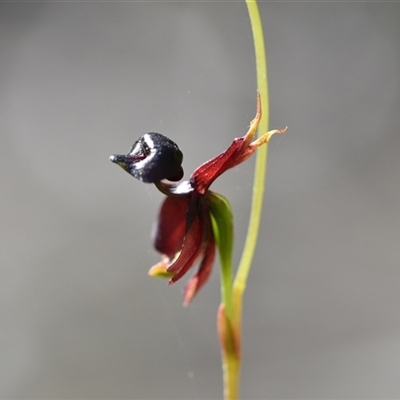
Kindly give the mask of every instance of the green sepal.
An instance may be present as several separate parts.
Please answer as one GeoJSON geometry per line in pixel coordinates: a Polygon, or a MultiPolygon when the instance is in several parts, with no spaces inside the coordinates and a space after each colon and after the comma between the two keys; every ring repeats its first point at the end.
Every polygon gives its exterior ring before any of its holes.
{"type": "Polygon", "coordinates": [[[233,213],[229,201],[223,196],[217,193],[208,190],[207,197],[209,202],[212,225],[214,235],[220,258],[221,269],[222,287],[221,287],[223,303],[225,304],[226,313],[231,316],[232,265],[233,243],[233,213]]]}

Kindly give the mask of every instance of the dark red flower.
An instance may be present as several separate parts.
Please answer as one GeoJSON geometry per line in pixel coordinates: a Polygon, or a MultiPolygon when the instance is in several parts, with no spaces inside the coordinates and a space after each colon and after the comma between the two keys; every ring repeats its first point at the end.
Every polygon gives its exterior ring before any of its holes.
{"type": "Polygon", "coordinates": [[[287,130],[269,132],[253,141],[261,116],[260,96],[257,100],[257,113],[245,136],[235,139],[227,150],[198,167],[191,176],[189,181],[184,181],[180,183],[169,183],[162,179],[173,181],[181,179],[183,172],[181,165],[182,159],[182,154],[176,144],[161,134],[153,133],[146,134],[135,143],[128,155],[114,155],[109,158],[135,177],[145,182],[154,182],[158,189],[167,196],[161,207],[158,219],[153,234],[154,246],[162,255],[161,261],[150,269],[149,274],[153,276],[168,276],[170,285],[180,279],[195,264],[199,261],[200,265],[197,271],[190,279],[185,287],[184,298],[184,304],[188,304],[210,276],[215,255],[216,245],[211,218],[210,208],[213,201],[213,196],[220,196],[208,190],[210,186],[216,178],[229,169],[243,162],[253,154],[257,147],[267,142],[273,133],[283,133],[287,130]]]}

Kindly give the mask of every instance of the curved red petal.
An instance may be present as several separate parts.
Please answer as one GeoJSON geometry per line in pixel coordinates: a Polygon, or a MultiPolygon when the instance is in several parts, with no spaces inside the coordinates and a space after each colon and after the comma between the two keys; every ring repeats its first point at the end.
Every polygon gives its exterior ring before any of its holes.
{"type": "Polygon", "coordinates": [[[184,306],[188,305],[201,288],[207,281],[211,273],[216,251],[214,239],[212,238],[208,243],[206,248],[204,257],[198,270],[196,273],[187,283],[184,290],[184,306]]]}
{"type": "Polygon", "coordinates": [[[178,257],[168,269],[168,272],[172,272],[176,274],[174,276],[169,283],[175,282],[183,276],[191,266],[195,263],[202,252],[202,245],[204,240],[206,208],[204,198],[195,193],[187,197],[188,201],[188,204],[186,216],[186,232],[183,239],[182,250],[178,257]]]}
{"type": "Polygon", "coordinates": [[[170,259],[174,258],[175,254],[181,250],[186,228],[186,217],[188,206],[188,197],[167,197],[164,201],[159,212],[159,216],[152,234],[155,248],[161,253],[167,255],[170,259]]]}
{"type": "Polygon", "coordinates": [[[226,171],[242,162],[250,156],[252,152],[243,156],[243,154],[249,146],[253,138],[257,131],[259,123],[261,119],[262,112],[261,107],[261,98],[258,92],[257,99],[257,110],[255,118],[251,122],[248,130],[245,136],[235,139],[225,152],[206,162],[196,169],[192,175],[190,180],[191,186],[201,194],[205,194],[206,191],[216,178],[226,171]]]}
{"type": "Polygon", "coordinates": [[[190,229],[184,238],[183,243],[182,250],[177,259],[168,267],[167,272],[171,272],[175,275],[171,278],[170,283],[173,283],[180,279],[194,264],[202,253],[203,231],[199,217],[196,217],[192,224],[190,229]]]}
{"type": "Polygon", "coordinates": [[[243,151],[247,148],[248,144],[243,137],[234,139],[234,140],[227,150],[210,160],[204,163],[195,170],[192,175],[190,181],[192,187],[201,194],[205,194],[206,191],[216,178],[229,169],[235,166],[241,162],[240,157],[243,151]]]}

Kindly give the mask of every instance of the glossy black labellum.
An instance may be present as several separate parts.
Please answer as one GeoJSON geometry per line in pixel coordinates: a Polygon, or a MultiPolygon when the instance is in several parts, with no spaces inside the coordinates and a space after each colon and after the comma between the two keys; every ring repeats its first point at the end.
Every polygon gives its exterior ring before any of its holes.
{"type": "Polygon", "coordinates": [[[183,158],[183,155],[178,146],[171,140],[162,134],[151,132],[142,136],[135,142],[127,155],[113,155],[109,159],[120,166],[136,178],[147,183],[154,183],[166,179],[172,181],[179,181],[183,176],[183,170],[181,166],[183,158]]]}

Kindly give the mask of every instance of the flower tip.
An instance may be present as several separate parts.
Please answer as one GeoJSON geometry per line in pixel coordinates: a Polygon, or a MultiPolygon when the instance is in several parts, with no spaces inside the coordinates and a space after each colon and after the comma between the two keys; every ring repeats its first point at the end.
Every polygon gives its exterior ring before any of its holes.
{"type": "Polygon", "coordinates": [[[184,296],[183,307],[187,307],[192,300],[196,294],[198,290],[198,283],[199,281],[197,276],[196,276],[192,278],[191,278],[186,285],[184,291],[184,296]]]}
{"type": "Polygon", "coordinates": [[[169,278],[174,275],[168,272],[167,273],[167,268],[165,264],[161,262],[155,265],[148,271],[148,275],[152,277],[165,278],[169,278]]]}
{"type": "Polygon", "coordinates": [[[126,161],[126,156],[117,154],[116,154],[109,156],[109,160],[114,163],[121,166],[122,168],[125,165],[126,161]]]}

